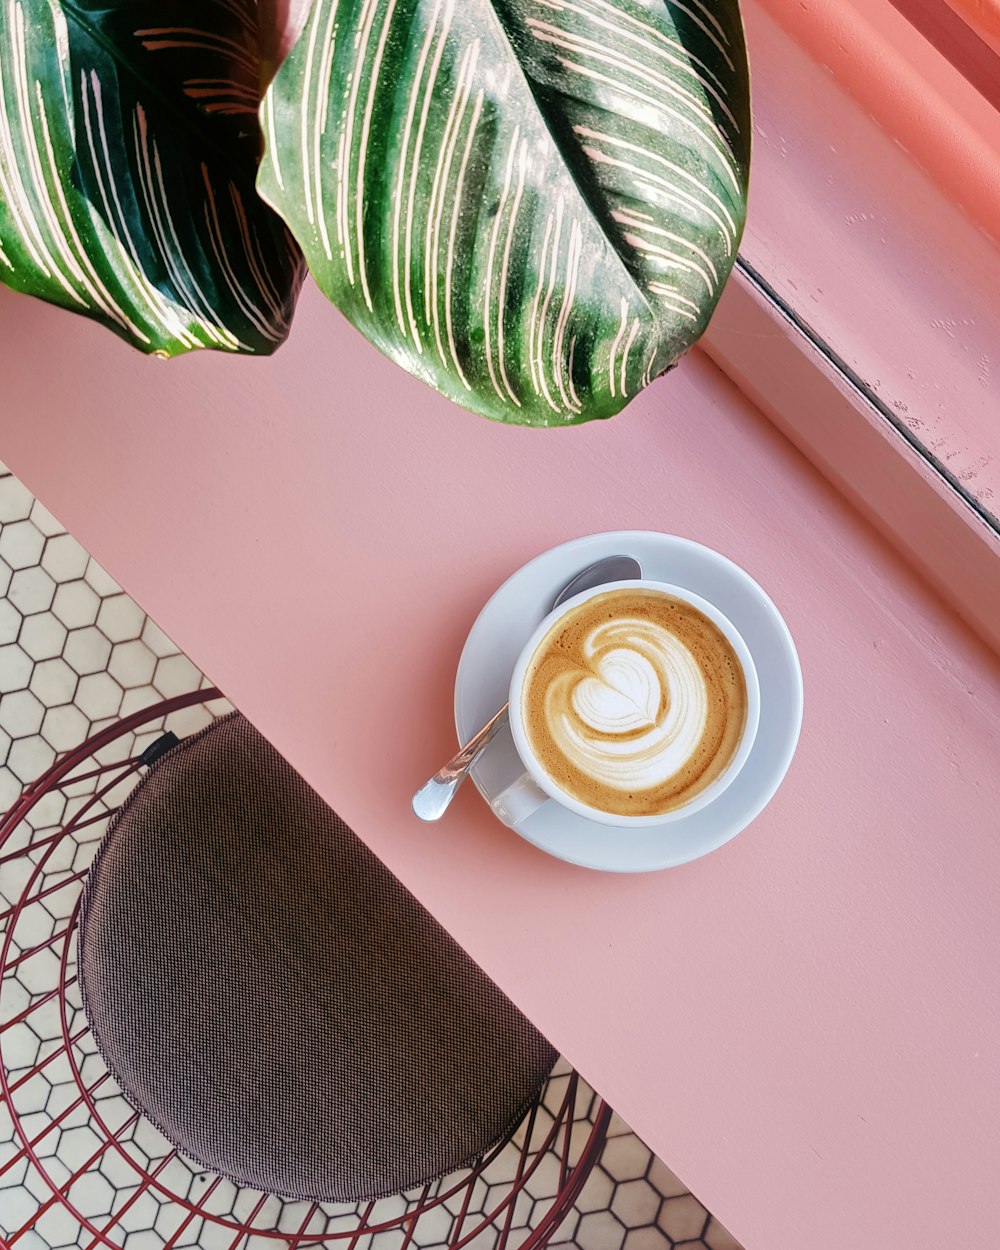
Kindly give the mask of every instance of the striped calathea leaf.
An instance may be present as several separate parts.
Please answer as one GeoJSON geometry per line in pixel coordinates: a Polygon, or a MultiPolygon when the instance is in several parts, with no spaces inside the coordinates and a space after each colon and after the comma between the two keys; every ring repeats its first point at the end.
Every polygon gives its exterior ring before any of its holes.
{"type": "Polygon", "coordinates": [[[266,146],[257,185],[291,227],[321,288],[365,335],[392,359],[454,400],[493,419],[535,425],[563,425],[612,415],[653,378],[670,368],[703,331],[734,261],[744,222],[750,147],[748,70],[737,0],[314,0],[303,31],[265,96],[261,112],[266,146]]]}
{"type": "Polygon", "coordinates": [[[304,269],[301,254],[282,221],[258,198],[254,184],[260,149],[258,107],[261,93],[256,0],[0,0],[0,281],[93,318],[146,352],[171,356],[201,347],[269,354],[284,340],[304,269]]]}

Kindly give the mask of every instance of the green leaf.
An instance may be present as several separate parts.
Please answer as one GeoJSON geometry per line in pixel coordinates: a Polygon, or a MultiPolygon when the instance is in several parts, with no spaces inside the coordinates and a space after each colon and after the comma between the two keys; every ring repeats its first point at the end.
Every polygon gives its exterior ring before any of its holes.
{"type": "Polygon", "coordinates": [[[254,182],[261,143],[257,110],[261,91],[255,0],[0,0],[0,281],[95,319],[144,351],[170,356],[201,347],[268,354],[284,340],[303,272],[302,256],[281,220],[257,197],[254,182]]]}
{"type": "Polygon", "coordinates": [[[690,347],[705,327],[735,259],[744,223],[750,147],[749,83],[737,0],[315,0],[306,27],[264,98],[262,118],[266,147],[257,186],[290,225],[321,288],[365,335],[393,360],[458,402],[496,420],[558,426],[611,415],[690,347]]]}

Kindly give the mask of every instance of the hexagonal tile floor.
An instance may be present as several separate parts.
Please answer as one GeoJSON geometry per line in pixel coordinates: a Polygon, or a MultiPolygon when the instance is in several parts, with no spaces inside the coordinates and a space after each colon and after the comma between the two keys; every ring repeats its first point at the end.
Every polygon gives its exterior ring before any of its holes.
{"type": "MultiPolygon", "coordinates": [[[[208,686],[209,682],[17,479],[0,464],[0,812],[6,811],[58,755],[127,715],[168,697],[208,686]]],[[[255,1236],[248,1240],[198,1221],[178,1222],[175,1204],[162,1199],[158,1190],[136,1185],[136,1171],[119,1153],[103,1152],[61,1045],[60,1003],[46,1002],[25,1021],[17,1018],[53,971],[55,943],[69,916],[70,892],[54,892],[35,908],[38,932],[17,932],[16,954],[5,975],[0,1010],[3,1049],[21,1123],[38,1136],[28,1151],[16,1136],[10,1112],[12,1094],[0,1098],[0,1244],[39,1250],[68,1246],[121,1245],[127,1250],[161,1250],[168,1246],[252,1248],[283,1243],[255,1236]],[[94,1228],[106,1227],[117,1212],[112,1233],[103,1243],[54,1201],[41,1169],[65,1184],[81,1168],[71,1192],[76,1208],[86,1210],[94,1228]],[[57,1119],[57,1132],[43,1131],[57,1119]]],[[[616,1116],[602,1157],[551,1244],[592,1250],[741,1250],[730,1234],[616,1116]]],[[[105,1122],[132,1114],[91,1046],[76,991],[69,991],[66,1004],[70,1034],[80,1038],[80,1077],[101,1095],[95,1099],[105,1122]]],[[[142,1160],[161,1160],[160,1177],[189,1195],[208,1182],[196,1165],[166,1154],[156,1129],[140,1118],[129,1130],[129,1150],[142,1160]]],[[[42,802],[32,815],[30,837],[57,830],[70,813],[95,800],[96,778],[82,778],[56,807],[42,802]]],[[[23,859],[0,859],[0,942],[11,919],[13,901],[23,886],[23,859]]],[[[556,1192],[546,1168],[539,1168],[514,1211],[514,1227],[530,1225],[534,1208],[556,1192]]],[[[82,879],[104,825],[94,822],[72,844],[76,849],[60,871],[82,879]]],[[[228,706],[192,707],[174,715],[169,726],[180,735],[195,731],[228,706]]],[[[248,1200],[267,1201],[223,1182],[218,1197],[238,1218],[248,1200]]],[[[400,1244],[398,1232],[360,1241],[366,1250],[392,1250],[400,1244]]],[[[156,721],[128,743],[140,750],[163,731],[156,721]]],[[[273,1226],[293,1228],[283,1218],[303,1218],[294,1203],[273,1226]]]]}

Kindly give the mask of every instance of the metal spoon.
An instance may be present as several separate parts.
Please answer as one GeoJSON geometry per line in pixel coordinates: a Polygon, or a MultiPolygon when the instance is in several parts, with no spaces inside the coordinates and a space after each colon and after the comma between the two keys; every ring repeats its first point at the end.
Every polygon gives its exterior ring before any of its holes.
{"type": "MultiPolygon", "coordinates": [[[[442,816],[480,754],[508,719],[509,705],[505,704],[412,798],[412,809],[421,820],[434,821],[442,816]]],[[[642,574],[640,563],[630,556],[619,555],[604,558],[585,568],[565,585],[550,606],[554,609],[578,593],[610,582],[639,579],[642,574]]]]}

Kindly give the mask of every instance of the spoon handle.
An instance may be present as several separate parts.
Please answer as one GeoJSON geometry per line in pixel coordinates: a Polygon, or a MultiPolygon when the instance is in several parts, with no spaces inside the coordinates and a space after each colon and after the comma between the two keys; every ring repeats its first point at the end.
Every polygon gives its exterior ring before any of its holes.
{"type": "Polygon", "coordinates": [[[489,721],[412,797],[412,809],[421,820],[435,821],[444,814],[478,756],[508,720],[509,705],[505,704],[495,716],[489,721]]]}

